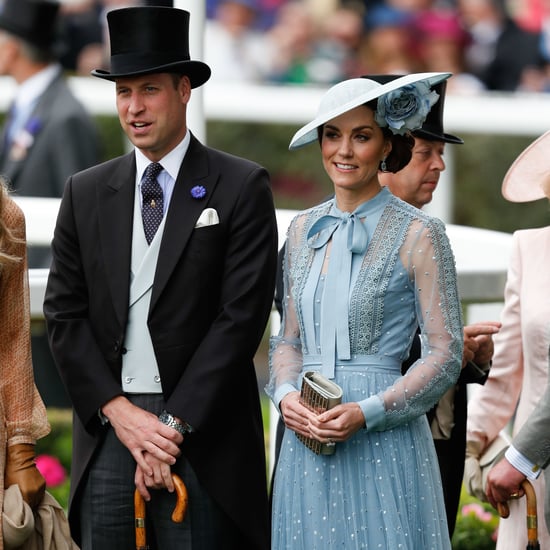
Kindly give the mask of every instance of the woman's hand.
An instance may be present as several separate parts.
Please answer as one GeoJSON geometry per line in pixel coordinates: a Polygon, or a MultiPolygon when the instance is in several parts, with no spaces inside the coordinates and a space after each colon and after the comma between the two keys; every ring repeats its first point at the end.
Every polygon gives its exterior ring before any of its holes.
{"type": "Polygon", "coordinates": [[[285,424],[288,428],[307,437],[311,437],[323,443],[345,441],[357,431],[365,426],[365,418],[357,402],[345,403],[337,406],[330,410],[318,415],[301,404],[299,391],[288,393],[283,399],[280,406],[285,424]]]}
{"type": "Polygon", "coordinates": [[[309,427],[309,432],[311,436],[323,443],[345,441],[360,429],[365,427],[365,419],[362,411],[357,402],[347,402],[339,405],[317,416],[314,415],[310,420],[309,427]]]}
{"type": "Polygon", "coordinates": [[[280,404],[280,408],[286,427],[297,433],[311,438],[311,434],[309,430],[310,421],[315,418],[316,414],[312,412],[300,402],[300,392],[296,391],[288,394],[283,398],[280,404]]]}
{"type": "Polygon", "coordinates": [[[35,445],[23,443],[7,446],[6,461],[4,477],[4,485],[6,488],[14,484],[19,485],[23,498],[32,508],[36,508],[42,500],[46,487],[46,483],[43,477],[37,468],[35,462],[35,445]]]}

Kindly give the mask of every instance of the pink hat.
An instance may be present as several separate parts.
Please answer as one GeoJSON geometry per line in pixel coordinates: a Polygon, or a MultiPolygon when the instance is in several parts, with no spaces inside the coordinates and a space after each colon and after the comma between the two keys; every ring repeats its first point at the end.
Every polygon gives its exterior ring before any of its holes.
{"type": "Polygon", "coordinates": [[[470,35],[462,25],[460,19],[455,13],[448,10],[436,9],[421,12],[413,21],[411,25],[411,29],[417,40],[423,41],[427,39],[438,38],[444,38],[455,42],[462,46],[467,45],[471,40],[470,35]]]}
{"type": "Polygon", "coordinates": [[[502,196],[512,202],[529,202],[547,197],[550,198],[550,130],[533,142],[519,155],[507,171],[502,184],[502,196]]]}

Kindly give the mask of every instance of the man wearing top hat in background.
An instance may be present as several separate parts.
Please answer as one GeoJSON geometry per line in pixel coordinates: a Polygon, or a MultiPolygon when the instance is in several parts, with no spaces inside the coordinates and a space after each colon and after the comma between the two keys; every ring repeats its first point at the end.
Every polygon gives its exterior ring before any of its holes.
{"type": "MultiPolygon", "coordinates": [[[[75,172],[99,162],[99,138],[94,121],[81,103],[75,98],[64,79],[62,67],[57,60],[59,41],[58,3],[45,0],[4,0],[0,5],[0,75],[9,75],[17,82],[17,89],[4,126],[0,134],[0,173],[8,179],[11,187],[19,196],[61,197],[66,179],[75,172]]],[[[31,267],[37,267],[29,257],[31,267]]],[[[49,262],[39,267],[49,267],[49,262]]]]}
{"type": "MultiPolygon", "coordinates": [[[[58,58],[58,42],[59,3],[42,0],[0,0],[0,75],[12,77],[18,86],[3,126],[0,130],[0,175],[4,176],[17,196],[60,197],[66,180],[73,173],[98,163],[100,149],[99,134],[92,117],[71,92],[65,80],[58,58]]],[[[69,403],[55,368],[48,346],[45,327],[38,324],[33,328],[32,347],[36,382],[42,396],[48,406],[67,407],[69,403]]],[[[30,268],[48,268],[51,260],[50,246],[29,245],[28,262],[30,268]]]]}
{"type": "Polygon", "coordinates": [[[236,550],[270,548],[264,441],[258,386],[253,361],[271,309],[276,265],[277,229],[268,173],[259,164],[202,146],[187,127],[186,112],[193,90],[210,79],[210,67],[190,58],[188,46],[189,12],[167,7],[134,7],[110,11],[107,17],[111,49],[110,70],[93,70],[93,76],[114,82],[119,121],[136,150],[70,177],[66,185],[52,244],[53,258],[44,304],[51,348],[75,408],[69,517],[73,535],[83,549],[126,549],[135,546],[133,496],[136,487],[147,502],[147,541],[151,549],[236,550]],[[175,501],[171,472],[178,474],[187,486],[189,506],[182,524],[170,520],[175,501]]]}
{"type": "MultiPolygon", "coordinates": [[[[463,478],[466,447],[467,383],[483,384],[488,376],[493,350],[492,334],[499,332],[500,322],[488,321],[464,326],[464,343],[463,366],[459,380],[427,415],[431,426],[442,479],[449,531],[451,539],[454,531],[463,478]]],[[[443,82],[432,87],[441,96],[429,113],[421,129],[413,132],[415,142],[410,162],[401,170],[395,173],[381,172],[379,178],[381,184],[388,187],[393,194],[412,205],[421,208],[430,202],[438,184],[440,175],[445,168],[443,157],[446,144],[463,144],[463,139],[444,132],[443,123],[444,102],[447,82],[443,82]]],[[[403,366],[403,371],[407,370],[420,355],[420,338],[414,340],[408,361],[403,366]]],[[[381,83],[398,77],[391,75],[368,76],[381,83]]]]}

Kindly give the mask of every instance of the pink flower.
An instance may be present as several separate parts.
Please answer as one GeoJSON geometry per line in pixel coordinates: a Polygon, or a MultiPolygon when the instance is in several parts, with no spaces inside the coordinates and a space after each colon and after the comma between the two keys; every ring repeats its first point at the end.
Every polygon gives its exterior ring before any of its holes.
{"type": "Polygon", "coordinates": [[[483,508],[483,506],[477,503],[472,503],[462,506],[462,515],[464,516],[471,515],[475,515],[479,519],[484,522],[489,522],[493,517],[491,513],[483,508]]]}
{"type": "Polygon", "coordinates": [[[36,466],[44,478],[48,487],[55,487],[62,484],[66,478],[66,473],[64,468],[60,461],[56,457],[49,455],[40,455],[35,458],[36,466]]]}

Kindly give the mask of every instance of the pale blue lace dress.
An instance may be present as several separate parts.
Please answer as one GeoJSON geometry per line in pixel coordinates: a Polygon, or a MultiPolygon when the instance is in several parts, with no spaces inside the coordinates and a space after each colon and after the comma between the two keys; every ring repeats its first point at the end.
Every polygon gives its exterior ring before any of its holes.
{"type": "Polygon", "coordinates": [[[366,417],[366,426],[346,442],[338,443],[333,456],[318,456],[299,442],[293,431],[286,430],[276,471],[273,501],[272,549],[276,550],[355,549],[413,550],[450,549],[438,463],[425,414],[457,379],[460,370],[463,341],[461,309],[457,290],[454,258],[442,223],[392,196],[385,189],[350,215],[339,211],[331,201],[296,216],[289,229],[285,265],[285,309],[280,335],[271,339],[270,380],[266,390],[277,406],[287,393],[299,389],[303,370],[320,369],[344,388],[344,401],[358,401],[366,417]],[[400,375],[400,365],[407,356],[418,322],[422,332],[422,356],[404,377],[400,375]]]}

